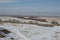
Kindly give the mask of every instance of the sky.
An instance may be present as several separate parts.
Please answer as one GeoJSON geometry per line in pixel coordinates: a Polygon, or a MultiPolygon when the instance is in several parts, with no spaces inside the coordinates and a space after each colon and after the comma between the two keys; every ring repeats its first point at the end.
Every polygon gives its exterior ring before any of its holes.
{"type": "Polygon", "coordinates": [[[0,15],[34,15],[41,16],[39,15],[43,16],[41,15],[52,16],[60,16],[60,0],[0,0],[0,15]]]}

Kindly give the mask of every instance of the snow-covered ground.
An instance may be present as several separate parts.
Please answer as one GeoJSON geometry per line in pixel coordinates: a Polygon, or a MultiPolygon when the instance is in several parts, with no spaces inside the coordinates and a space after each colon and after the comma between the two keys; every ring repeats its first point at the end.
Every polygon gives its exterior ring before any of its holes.
{"type": "MultiPolygon", "coordinates": [[[[6,35],[6,37],[4,38],[0,38],[0,40],[12,40],[12,39],[9,38],[15,38],[13,40],[60,40],[60,26],[49,27],[45,27],[31,24],[23,24],[11,23],[2,23],[4,24],[0,24],[0,28],[4,28],[10,31],[11,31],[11,33],[6,35]]],[[[15,19],[17,19],[16,17],[15,19]]],[[[8,18],[7,17],[7,19],[8,19],[8,18]]],[[[10,18],[9,17],[9,19],[10,19],[10,18]]],[[[20,20],[20,19],[19,18],[19,20],[20,20]]],[[[44,22],[44,24],[45,24],[45,23],[44,22]]]]}
{"type": "Polygon", "coordinates": [[[58,40],[56,39],[60,40],[59,38],[60,38],[59,34],[60,36],[60,26],[58,27],[54,26],[56,27],[44,27],[35,25],[25,24],[14,24],[10,23],[6,23],[2,25],[0,25],[0,28],[4,28],[9,30],[10,31],[12,32],[10,34],[5,37],[7,38],[0,38],[2,40],[12,40],[10,39],[11,37],[15,39],[13,40],[58,40]]]}
{"type": "Polygon", "coordinates": [[[43,24],[50,24],[52,22],[47,20],[49,22],[42,22],[34,20],[29,20],[21,18],[23,19],[19,18],[13,17],[2,17],[4,16],[0,17],[1,21],[6,21],[10,20],[14,21],[12,20],[17,21],[28,23],[30,22],[34,23],[43,24]]]}

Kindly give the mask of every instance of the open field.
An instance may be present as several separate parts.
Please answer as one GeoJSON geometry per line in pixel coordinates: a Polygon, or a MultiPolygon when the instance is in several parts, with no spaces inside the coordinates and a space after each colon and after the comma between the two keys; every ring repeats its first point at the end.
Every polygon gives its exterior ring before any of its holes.
{"type": "Polygon", "coordinates": [[[46,17],[40,16],[42,17],[36,16],[4,16],[8,18],[0,20],[0,23],[14,23],[27,24],[31,24],[41,26],[51,27],[52,26],[60,26],[60,17],[46,17]],[[8,20],[9,17],[13,17],[13,19],[12,20],[8,20]],[[15,20],[14,18],[19,18],[15,20]],[[19,20],[18,21],[18,19],[19,19],[19,20]],[[3,20],[5,21],[2,21],[3,20]]]}
{"type": "Polygon", "coordinates": [[[56,39],[60,40],[60,35],[59,37],[60,34],[60,30],[59,32],[60,28],[60,18],[58,17],[59,18],[55,17],[39,17],[25,16],[18,17],[12,16],[0,16],[0,40],[58,40],[56,39]],[[8,33],[8,34],[7,35],[7,33],[8,33]]]}

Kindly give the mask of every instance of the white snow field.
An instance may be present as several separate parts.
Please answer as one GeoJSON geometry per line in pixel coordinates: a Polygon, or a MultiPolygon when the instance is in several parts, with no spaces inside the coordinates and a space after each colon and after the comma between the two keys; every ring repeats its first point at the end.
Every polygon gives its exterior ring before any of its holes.
{"type": "MultiPolygon", "coordinates": [[[[11,31],[11,33],[4,35],[7,37],[1,38],[0,39],[1,40],[60,40],[60,26],[49,27],[45,27],[31,24],[25,24],[13,23],[2,23],[4,24],[0,24],[0,28],[4,28],[10,31],[11,31]],[[13,38],[15,39],[10,39],[13,38]]],[[[16,17],[15,19],[17,19],[16,17]]],[[[2,18],[1,17],[1,19],[2,19],[2,18]]],[[[7,19],[8,19],[8,18],[7,17],[7,19]]],[[[10,18],[9,17],[9,19],[10,19],[10,18]]],[[[19,20],[20,20],[20,19],[19,18],[19,20]]]]}

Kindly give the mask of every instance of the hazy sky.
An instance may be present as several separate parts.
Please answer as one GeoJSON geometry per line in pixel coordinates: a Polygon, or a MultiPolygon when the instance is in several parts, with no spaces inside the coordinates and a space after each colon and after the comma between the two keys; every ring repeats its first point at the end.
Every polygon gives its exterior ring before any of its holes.
{"type": "Polygon", "coordinates": [[[60,14],[60,0],[0,0],[0,14],[3,15],[9,15],[7,14],[16,15],[54,15],[59,16],[60,14]]]}

